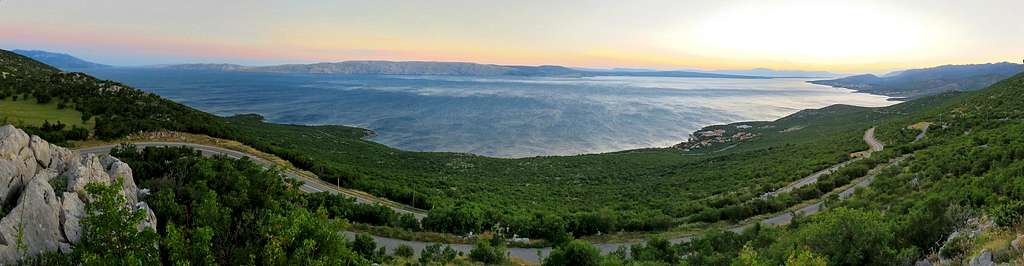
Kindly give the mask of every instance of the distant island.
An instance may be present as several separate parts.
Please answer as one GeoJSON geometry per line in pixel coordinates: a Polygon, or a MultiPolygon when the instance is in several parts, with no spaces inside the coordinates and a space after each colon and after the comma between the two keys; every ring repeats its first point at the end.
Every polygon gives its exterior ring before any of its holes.
{"type": "Polygon", "coordinates": [[[880,77],[872,74],[857,75],[838,79],[809,81],[809,83],[845,88],[867,93],[877,94],[901,98],[915,98],[950,91],[969,91],[978,90],[1015,75],[1024,71],[1024,65],[1005,62],[999,63],[960,65],[947,65],[929,68],[899,71],[887,74],[880,77]]]}
{"type": "MultiPolygon", "coordinates": [[[[696,69],[664,70],[633,68],[581,68],[552,65],[529,66],[486,64],[466,62],[402,61],[357,60],[353,61],[328,62],[305,64],[290,64],[259,66],[250,66],[226,63],[195,63],[156,65],[145,67],[181,70],[284,73],[372,75],[450,75],[473,76],[531,76],[576,77],[613,76],[708,78],[765,79],[774,78],[822,78],[839,76],[838,74],[822,71],[778,70],[763,68],[728,70],[700,70],[696,69]]],[[[120,67],[92,62],[64,53],[36,50],[12,50],[12,52],[40,61],[64,70],[75,70],[120,67]]]]}
{"type": "Polygon", "coordinates": [[[473,76],[548,76],[571,77],[614,76],[662,77],[717,78],[764,79],[770,77],[683,71],[631,70],[619,70],[579,69],[553,65],[531,66],[496,65],[465,62],[400,61],[344,61],[338,62],[303,64],[292,64],[265,66],[246,66],[231,64],[184,64],[156,66],[162,68],[185,70],[229,71],[284,73],[333,74],[370,75],[450,75],[473,76]]]}

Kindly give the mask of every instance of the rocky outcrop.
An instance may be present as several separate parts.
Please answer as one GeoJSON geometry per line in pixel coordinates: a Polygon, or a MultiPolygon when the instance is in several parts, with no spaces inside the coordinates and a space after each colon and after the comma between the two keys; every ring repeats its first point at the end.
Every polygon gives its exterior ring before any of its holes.
{"type": "Polygon", "coordinates": [[[123,179],[122,192],[130,205],[146,212],[147,218],[139,227],[156,228],[156,219],[146,203],[138,201],[138,191],[129,166],[117,159],[108,155],[99,156],[91,155],[82,156],[73,151],[48,143],[37,136],[29,136],[25,132],[10,125],[0,127],[0,200],[5,211],[0,219],[0,264],[14,263],[20,258],[57,250],[68,252],[81,237],[80,220],[85,217],[85,205],[91,201],[85,191],[85,185],[92,182],[107,184],[123,179]]]}
{"type": "Polygon", "coordinates": [[[1015,251],[1020,252],[1024,252],[1024,234],[1019,234],[1015,239],[1011,241],[1011,248],[1015,251]]]}
{"type": "Polygon", "coordinates": [[[983,250],[979,255],[971,260],[969,264],[971,266],[993,266],[995,265],[992,259],[992,253],[987,250],[983,250]]]}

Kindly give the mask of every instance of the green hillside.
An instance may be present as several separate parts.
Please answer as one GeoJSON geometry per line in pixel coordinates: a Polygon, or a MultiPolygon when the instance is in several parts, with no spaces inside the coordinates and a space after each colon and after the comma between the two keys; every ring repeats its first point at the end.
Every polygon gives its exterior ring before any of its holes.
{"type": "MultiPolygon", "coordinates": [[[[903,163],[880,172],[871,186],[858,192],[852,199],[832,204],[824,213],[796,221],[787,227],[777,228],[758,227],[739,234],[722,232],[705,235],[700,240],[676,246],[672,251],[690,255],[685,260],[692,265],[708,265],[737,263],[777,265],[801,256],[807,259],[815,258],[831,265],[907,265],[928,257],[942,256],[952,265],[963,265],[987,250],[995,263],[1021,263],[1022,251],[1012,249],[1009,242],[1021,234],[1020,227],[1024,221],[1024,137],[1024,73],[1010,78],[981,91],[948,95],[917,103],[932,105],[928,110],[888,121],[881,128],[900,130],[907,125],[906,121],[931,121],[933,125],[925,138],[915,142],[895,142],[892,149],[908,156],[903,163]]],[[[900,137],[907,134],[898,132],[894,137],[900,137]]]]}
{"type": "MultiPolygon", "coordinates": [[[[63,73],[23,57],[0,50],[0,88],[4,95],[28,95],[48,98],[80,113],[84,120],[96,119],[90,130],[96,138],[114,139],[132,132],[168,129],[236,140],[287,159],[332,181],[340,177],[344,185],[431,210],[422,224],[408,223],[379,207],[361,207],[333,199],[306,198],[299,200],[313,206],[331,206],[328,215],[363,223],[461,234],[485,230],[498,223],[523,236],[553,240],[618,231],[661,231],[683,226],[736,222],[752,216],[778,211],[845,184],[876,166],[884,165],[872,184],[845,201],[826,200],[825,211],[783,227],[754,227],[741,233],[713,231],[693,241],[675,245],[656,239],[634,249],[634,257],[602,257],[606,261],[638,260],[699,265],[776,265],[796,261],[849,265],[909,264],[930,254],[940,254],[961,262],[989,248],[997,262],[1008,262],[1021,253],[1007,249],[1006,236],[1018,231],[1024,215],[1024,75],[1018,75],[976,92],[938,94],[883,108],[867,108],[841,105],[802,111],[778,120],[710,126],[700,131],[720,131],[731,139],[701,147],[656,148],[587,155],[503,159],[464,154],[402,151],[363,139],[369,131],[345,126],[307,126],[264,123],[258,116],[217,117],[114,82],[98,80],[80,73],[63,73]],[[765,200],[758,196],[818,170],[848,159],[849,153],[867,149],[860,136],[871,126],[886,144],[886,151],[822,178],[817,184],[765,200]],[[972,230],[979,220],[991,220],[993,225],[978,235],[949,237],[955,231],[972,230]],[[917,140],[920,130],[907,127],[920,122],[931,122],[927,135],[917,140]],[[735,139],[736,133],[748,133],[751,138],[735,139]],[[882,164],[899,157],[901,164],[882,164]]],[[[139,176],[159,177],[162,168],[160,164],[139,167],[139,176]]],[[[150,155],[122,154],[139,162],[171,162],[144,158],[150,155]]],[[[560,258],[572,244],[560,247],[553,257],[560,258]]]]}
{"type": "Polygon", "coordinates": [[[19,74],[0,79],[0,88],[13,93],[50,96],[82,113],[83,118],[95,118],[93,133],[96,138],[113,139],[134,132],[164,129],[203,134],[236,140],[282,157],[331,181],[342,180],[343,185],[359,189],[400,202],[432,210],[424,225],[427,230],[458,233],[478,232],[498,223],[511,227],[514,232],[527,237],[551,239],[563,230],[578,236],[619,231],[659,231],[694,222],[738,221],[754,215],[780,210],[799,202],[803,197],[780,197],[759,207],[750,203],[756,197],[816,171],[848,159],[851,152],[868,149],[861,139],[863,131],[886,120],[924,111],[938,105],[910,102],[886,108],[865,108],[839,105],[816,110],[807,110],[776,121],[749,123],[757,126],[745,130],[758,136],[751,139],[705,149],[687,151],[676,148],[657,148],[588,155],[502,159],[463,154],[402,151],[363,139],[367,130],[341,126],[307,126],[264,123],[257,116],[217,117],[111,81],[102,81],[80,73],[62,73],[16,54],[1,52],[3,67],[19,74]]]}

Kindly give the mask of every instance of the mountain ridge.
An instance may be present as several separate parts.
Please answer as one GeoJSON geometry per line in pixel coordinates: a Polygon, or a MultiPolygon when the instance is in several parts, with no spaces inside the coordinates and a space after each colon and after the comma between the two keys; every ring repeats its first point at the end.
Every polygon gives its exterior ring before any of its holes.
{"type": "Polygon", "coordinates": [[[769,77],[688,71],[659,71],[578,69],[555,65],[524,66],[518,65],[504,65],[467,62],[413,61],[364,60],[353,60],[336,62],[323,62],[307,64],[287,64],[263,66],[245,66],[233,64],[181,64],[154,66],[154,67],[185,70],[202,70],[283,73],[374,75],[455,75],[478,76],[550,76],[573,77],[604,76],[682,77],[763,79],[769,77]]]}
{"type": "Polygon", "coordinates": [[[918,69],[911,69],[894,72],[879,76],[868,74],[855,75],[837,79],[809,81],[810,83],[850,89],[862,92],[904,98],[915,98],[950,91],[970,91],[982,89],[1015,75],[1024,71],[1024,65],[1005,62],[996,63],[957,65],[947,65],[918,69]]]}
{"type": "Polygon", "coordinates": [[[40,50],[25,50],[13,49],[12,52],[31,58],[57,68],[64,69],[74,69],[97,68],[107,68],[112,66],[89,61],[64,53],[52,52],[40,50]]]}

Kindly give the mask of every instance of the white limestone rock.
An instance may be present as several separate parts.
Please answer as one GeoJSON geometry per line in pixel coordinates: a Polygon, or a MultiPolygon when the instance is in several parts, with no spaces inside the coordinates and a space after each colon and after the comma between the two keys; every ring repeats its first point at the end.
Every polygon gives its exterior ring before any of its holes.
{"type": "Polygon", "coordinates": [[[29,137],[25,132],[10,125],[6,125],[1,127],[0,128],[0,159],[13,159],[13,156],[19,153],[22,149],[28,145],[29,137]]]}
{"type": "Polygon", "coordinates": [[[63,192],[63,196],[61,210],[61,217],[62,229],[66,240],[70,243],[75,243],[79,241],[81,236],[80,220],[85,217],[85,203],[78,198],[78,194],[70,192],[63,192]]]}
{"type": "Polygon", "coordinates": [[[1024,234],[1021,234],[1017,236],[1017,238],[1012,241],[1011,242],[1011,247],[1016,251],[1020,252],[1024,252],[1024,234]]]}
{"type": "Polygon", "coordinates": [[[36,160],[40,167],[46,168],[50,166],[51,161],[51,157],[50,146],[46,141],[37,136],[32,136],[30,140],[29,146],[31,149],[36,160]]]}
{"type": "Polygon", "coordinates": [[[979,255],[971,260],[969,264],[971,266],[993,266],[995,265],[992,259],[992,253],[988,250],[987,249],[982,251],[979,255]]]}
{"type": "Polygon", "coordinates": [[[81,195],[86,195],[85,187],[89,183],[97,182],[103,184],[110,184],[110,178],[105,169],[100,162],[98,157],[92,154],[89,154],[81,157],[80,163],[70,168],[70,169],[65,175],[69,189],[69,191],[75,192],[81,195]]]}
{"type": "Polygon", "coordinates": [[[143,202],[139,202],[137,205],[139,209],[143,210],[146,214],[145,219],[141,221],[137,229],[139,230],[143,230],[146,228],[150,228],[156,231],[157,225],[157,218],[153,210],[149,207],[147,203],[143,202]]]}
{"type": "Polygon", "coordinates": [[[60,200],[56,196],[47,180],[55,176],[52,172],[44,171],[29,182],[17,200],[17,204],[12,211],[0,220],[0,260],[7,262],[14,262],[20,257],[30,257],[46,252],[56,250],[60,247],[59,243],[66,242],[61,232],[59,213],[61,206],[60,200]]]}
{"type": "Polygon", "coordinates": [[[104,166],[108,175],[112,182],[122,178],[123,183],[122,186],[122,192],[125,196],[130,204],[134,204],[137,203],[137,193],[138,189],[134,181],[134,180],[131,168],[125,163],[109,155],[104,155],[100,157],[100,161],[104,166]]]}
{"type": "Polygon", "coordinates": [[[122,191],[130,205],[126,206],[141,209],[146,212],[146,219],[140,223],[139,228],[156,228],[156,216],[146,203],[138,201],[138,189],[134,181],[131,168],[123,162],[108,155],[99,156],[91,155],[81,156],[76,152],[51,144],[36,136],[30,136],[21,130],[8,125],[0,127],[0,201],[13,207],[9,214],[0,218],[0,265],[15,263],[18,259],[52,251],[71,252],[72,245],[81,239],[81,220],[86,216],[85,207],[90,201],[85,190],[86,184],[94,182],[110,184],[119,177],[124,179],[122,191]],[[51,184],[65,183],[67,187],[58,189],[51,184]],[[23,249],[19,248],[19,230],[23,249]]]}

